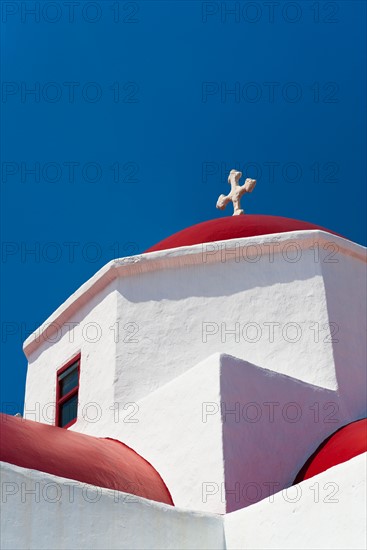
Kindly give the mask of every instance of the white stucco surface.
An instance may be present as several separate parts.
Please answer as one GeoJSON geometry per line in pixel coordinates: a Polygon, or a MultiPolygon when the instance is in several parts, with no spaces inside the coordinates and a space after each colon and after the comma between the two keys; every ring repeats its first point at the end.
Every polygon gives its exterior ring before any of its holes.
{"type": "Polygon", "coordinates": [[[58,324],[56,332],[51,331],[47,341],[42,342],[33,355],[28,365],[25,398],[24,417],[33,420],[45,423],[53,424],[55,419],[56,375],[58,370],[80,351],[81,354],[78,418],[82,425],[86,418],[91,423],[97,418],[100,422],[107,421],[111,412],[110,407],[114,400],[116,345],[113,332],[108,328],[115,323],[117,312],[117,295],[112,282],[88,301],[67,321],[62,325],[58,324]]]}
{"type": "Polygon", "coordinates": [[[3,550],[28,550],[107,549],[212,550],[242,550],[325,549],[356,550],[365,548],[366,504],[366,454],[354,458],[327,471],[249,507],[223,516],[194,512],[168,506],[127,494],[99,488],[1,462],[2,485],[1,546],[3,550]]]}
{"type": "Polygon", "coordinates": [[[337,323],[338,332],[335,336],[336,340],[333,344],[333,358],[339,394],[344,396],[350,402],[356,400],[361,404],[360,414],[366,414],[367,362],[367,347],[366,343],[367,325],[367,314],[366,310],[367,298],[367,282],[366,263],[352,260],[341,253],[338,257],[338,263],[322,262],[322,269],[325,282],[325,291],[326,301],[329,317],[337,323]]]}
{"type": "Polygon", "coordinates": [[[224,532],[222,518],[216,516],[184,511],[177,508],[123,493],[99,488],[32,470],[25,469],[1,462],[2,496],[1,535],[1,550],[65,550],[69,549],[98,550],[140,550],[144,548],[160,550],[190,550],[194,549],[213,550],[224,548],[224,532]]]}
{"type": "Polygon", "coordinates": [[[150,253],[111,262],[73,294],[38,331],[27,339],[24,346],[29,362],[26,390],[25,417],[53,423],[52,406],[55,400],[56,371],[79,349],[82,353],[78,422],[73,428],[83,432],[93,422],[110,426],[117,406],[127,407],[128,412],[132,412],[138,401],[214,353],[227,353],[263,367],[330,390],[339,390],[339,380],[344,382],[345,389],[352,394],[356,385],[361,393],[365,360],[362,335],[366,316],[363,303],[365,262],[365,248],[344,239],[319,231],[300,232],[247,238],[150,253]],[[337,247],[336,263],[329,263],[330,256],[329,246],[337,247]],[[350,282],[354,272],[352,300],[349,305],[350,282]],[[353,378],[348,375],[352,368],[353,378]],[[336,338],[330,335],[336,331],[336,338]]]}
{"type": "Polygon", "coordinates": [[[211,422],[206,422],[202,415],[206,403],[219,403],[221,399],[220,357],[217,353],[136,403],[137,411],[134,417],[135,422],[125,421],[122,415],[120,422],[113,423],[109,428],[112,432],[112,437],[122,440],[149,461],[158,471],[169,489],[175,505],[189,509],[223,514],[226,510],[226,503],[217,490],[215,498],[206,496],[215,486],[220,487],[225,478],[222,433],[222,423],[220,413],[210,418],[211,422]]]}
{"type": "Polygon", "coordinates": [[[324,550],[365,549],[366,543],[366,453],[330,469],[283,492],[278,493],[271,499],[266,499],[248,508],[229,514],[225,517],[226,547],[229,550],[259,549],[276,550],[324,550]]]}
{"type": "Polygon", "coordinates": [[[156,387],[174,378],[215,352],[228,353],[279,372],[297,376],[302,380],[332,388],[337,387],[333,365],[332,344],[324,337],[329,335],[324,283],[320,265],[313,262],[310,251],[303,251],[303,257],[294,264],[286,262],[281,255],[274,255],[274,263],[270,265],[266,256],[254,263],[237,261],[230,254],[225,262],[205,263],[179,267],[118,279],[118,309],[122,325],[135,320],[139,328],[135,344],[120,338],[117,346],[117,370],[116,399],[138,400],[156,387]],[[315,342],[310,325],[317,322],[324,327],[322,341],[315,342]],[[159,377],[152,381],[152,369],[159,372],[159,377]]]}
{"type": "MultiPolygon", "coordinates": [[[[138,402],[135,416],[128,421],[121,414],[105,433],[102,425],[98,434],[122,440],[151,462],[161,475],[169,488],[176,505],[190,509],[223,514],[252,504],[292,484],[305,461],[326,438],[340,427],[358,418],[365,404],[363,400],[305,383],[298,380],[257,366],[225,354],[215,354],[138,402]]],[[[93,433],[98,426],[92,424],[87,433],[93,433]]]]}
{"type": "MultiPolygon", "coordinates": [[[[25,514],[26,532],[15,528],[9,538],[16,548],[25,548],[28,536],[35,548],[55,548],[49,534],[41,544],[39,531],[43,517],[52,524],[55,509],[65,517],[54,529],[67,548],[224,548],[220,517],[209,515],[229,513],[226,525],[229,548],[341,548],[348,541],[334,532],[329,547],[327,538],[334,525],[346,525],[344,518],[353,506],[353,491],[361,499],[359,458],[331,470],[342,490],[340,504],[313,503],[307,497],[290,504],[279,491],[290,486],[306,460],[325,438],[342,426],[366,415],[366,256],[364,247],[321,231],[300,231],[177,248],[112,261],[80,288],[23,344],[29,363],[27,377],[24,417],[51,424],[55,422],[56,371],[77,353],[81,353],[78,420],[70,429],[100,437],[113,437],[132,447],[157,469],[171,493],[177,510],[136,498],[133,507],[123,499],[122,513],[107,490],[98,502],[77,506],[73,503],[21,503],[19,517],[25,514]],[[104,519],[109,528],[107,547],[101,536],[104,519]],[[65,524],[72,516],[71,535],[65,524]],[[139,530],[139,520],[149,527],[139,530]],[[268,500],[276,492],[274,503],[268,500]]],[[[21,482],[23,478],[41,482],[43,474],[5,466],[6,475],[21,482]]],[[[315,481],[310,480],[299,485],[307,491],[315,481]]],[[[357,527],[354,540],[359,544],[361,532],[357,527]]]]}

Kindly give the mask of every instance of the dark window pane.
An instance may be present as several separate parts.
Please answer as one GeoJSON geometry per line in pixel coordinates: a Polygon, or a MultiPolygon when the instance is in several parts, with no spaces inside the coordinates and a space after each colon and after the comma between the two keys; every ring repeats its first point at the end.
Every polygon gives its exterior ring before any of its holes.
{"type": "Polygon", "coordinates": [[[79,359],[73,363],[64,371],[58,376],[59,380],[61,380],[66,377],[69,373],[78,367],[79,363],[79,359]]]}
{"type": "Polygon", "coordinates": [[[73,420],[77,418],[77,411],[78,393],[60,405],[60,411],[59,426],[62,427],[66,425],[73,420]]]}
{"type": "Polygon", "coordinates": [[[60,391],[59,396],[62,397],[78,385],[78,362],[76,362],[60,375],[58,379],[59,381],[59,387],[60,391]]]}

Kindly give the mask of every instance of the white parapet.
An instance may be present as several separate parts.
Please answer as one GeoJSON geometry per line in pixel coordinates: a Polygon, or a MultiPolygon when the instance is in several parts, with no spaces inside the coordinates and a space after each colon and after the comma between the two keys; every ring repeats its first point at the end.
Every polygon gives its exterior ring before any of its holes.
{"type": "Polygon", "coordinates": [[[366,504],[367,500],[366,487],[366,452],[344,463],[338,465],[316,476],[245,509],[229,514],[225,517],[226,546],[227,550],[241,550],[245,549],[258,550],[330,550],[361,550],[366,548],[366,504]]]}
{"type": "Polygon", "coordinates": [[[33,470],[22,468],[1,462],[2,496],[1,530],[2,550],[59,550],[66,549],[89,550],[167,550],[221,550],[225,548],[223,522],[221,517],[186,511],[129,494],[101,488],[33,470]]]}
{"type": "Polygon", "coordinates": [[[184,510],[124,493],[109,490],[1,462],[1,498],[2,502],[1,529],[2,550],[55,550],[73,548],[77,550],[104,549],[149,550],[241,550],[245,549],[294,550],[357,550],[365,548],[366,492],[366,453],[330,469],[285,491],[280,492],[250,507],[222,516],[184,510]]]}

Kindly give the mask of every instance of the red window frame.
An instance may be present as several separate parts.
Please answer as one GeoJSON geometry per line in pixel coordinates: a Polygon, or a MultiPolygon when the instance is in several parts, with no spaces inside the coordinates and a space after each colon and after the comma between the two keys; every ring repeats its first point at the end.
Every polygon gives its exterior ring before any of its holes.
{"type": "Polygon", "coordinates": [[[77,417],[72,420],[64,426],[59,426],[61,415],[60,413],[61,409],[61,405],[76,395],[78,395],[79,389],[80,376],[81,352],[73,356],[67,363],[57,370],[56,377],[56,405],[55,426],[60,427],[66,429],[73,425],[77,421],[77,417]],[[69,368],[69,367],[78,360],[78,365],[77,369],[78,373],[78,381],[77,385],[64,396],[60,397],[60,389],[59,376],[69,368]]]}

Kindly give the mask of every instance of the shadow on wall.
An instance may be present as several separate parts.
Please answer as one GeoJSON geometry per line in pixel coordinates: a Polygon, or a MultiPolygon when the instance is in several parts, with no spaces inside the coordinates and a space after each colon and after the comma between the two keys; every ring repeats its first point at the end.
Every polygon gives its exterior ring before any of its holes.
{"type": "Polygon", "coordinates": [[[358,418],[359,402],[349,403],[347,395],[309,384],[285,375],[270,371],[227,355],[221,355],[221,392],[224,465],[225,470],[227,513],[250,505],[292,485],[297,474],[307,459],[324,440],[338,428],[358,418]]]}

